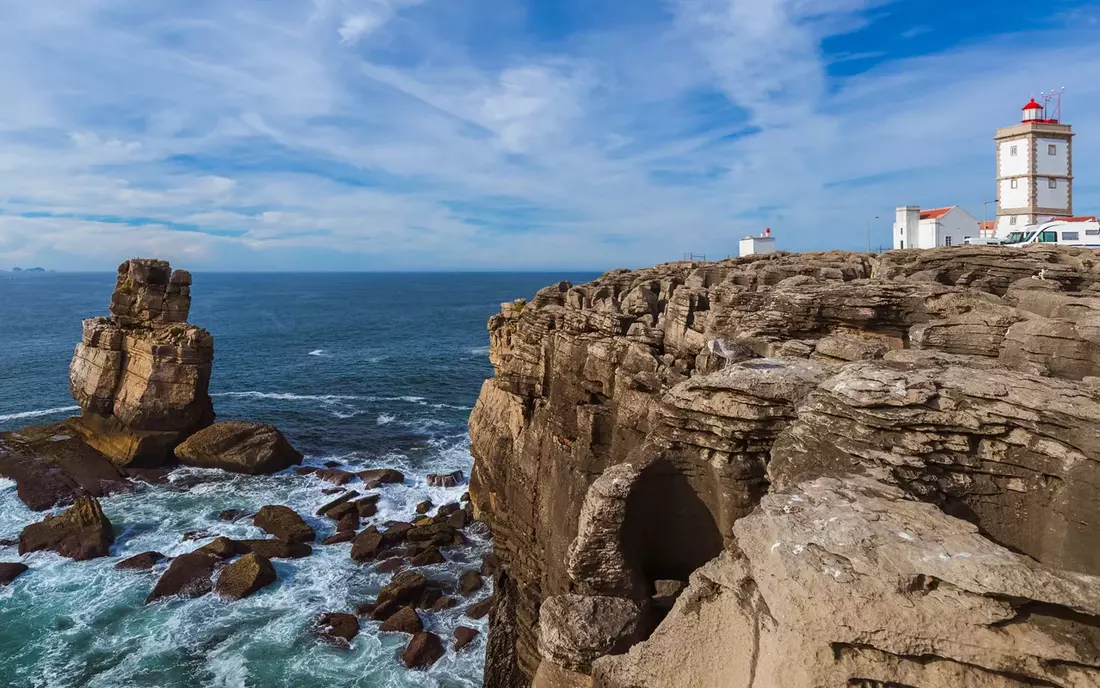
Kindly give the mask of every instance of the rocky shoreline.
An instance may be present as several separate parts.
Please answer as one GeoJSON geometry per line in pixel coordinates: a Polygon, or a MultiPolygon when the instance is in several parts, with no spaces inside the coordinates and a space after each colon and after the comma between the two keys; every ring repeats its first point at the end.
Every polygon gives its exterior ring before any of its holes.
{"type": "MultiPolygon", "coordinates": [[[[409,669],[427,669],[449,652],[463,651],[479,636],[479,629],[459,624],[445,641],[425,621],[453,607],[474,621],[488,614],[494,558],[449,578],[440,577],[441,563],[468,561],[468,539],[475,526],[468,498],[437,505],[423,500],[409,522],[382,519],[377,505],[387,487],[404,485],[407,476],[393,468],[362,468],[331,460],[320,466],[303,466],[303,455],[273,426],[243,421],[217,422],[209,392],[215,341],[208,331],[188,323],[191,276],[159,260],[135,259],[121,264],[108,316],[86,320],[70,368],[70,391],[82,410],[81,416],[53,424],[0,433],[0,476],[16,482],[18,498],[31,509],[53,513],[25,527],[14,541],[20,555],[49,550],[74,561],[113,557],[119,529],[104,512],[99,499],[136,490],[144,483],[170,485],[171,472],[181,466],[248,475],[269,475],[281,472],[316,488],[317,510],[306,516],[281,503],[252,510],[225,508],[218,517],[227,523],[245,522],[268,536],[260,539],[237,539],[206,532],[180,533],[182,540],[196,542],[192,550],[171,557],[152,550],[118,558],[115,569],[151,579],[146,604],[213,594],[230,605],[280,582],[273,560],[310,558],[317,547],[346,549],[351,561],[391,577],[375,599],[348,600],[346,609],[317,609],[310,632],[322,643],[347,647],[359,632],[360,622],[380,624],[377,631],[410,636],[398,658],[409,669]],[[311,526],[322,518],[324,531],[311,526]]],[[[0,585],[18,585],[36,573],[21,562],[0,562],[0,585]]],[[[466,477],[458,471],[412,480],[431,486],[461,490],[466,477]]],[[[231,504],[232,493],[220,497],[231,504]]]]}
{"type": "Polygon", "coordinates": [[[490,525],[499,566],[485,672],[485,686],[642,688],[730,686],[783,687],[1100,686],[1100,472],[1100,261],[1087,249],[1037,246],[1026,249],[971,247],[895,251],[879,256],[849,253],[777,254],[712,263],[674,263],[637,271],[616,270],[586,285],[557,284],[503,307],[488,323],[495,377],[485,382],[469,423],[475,464],[470,487],[475,515],[490,525]]]}

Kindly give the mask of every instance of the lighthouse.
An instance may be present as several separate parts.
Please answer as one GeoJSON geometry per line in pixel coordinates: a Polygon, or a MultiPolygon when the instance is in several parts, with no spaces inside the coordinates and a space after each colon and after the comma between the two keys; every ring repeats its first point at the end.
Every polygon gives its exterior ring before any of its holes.
{"type": "Polygon", "coordinates": [[[1042,104],[1033,98],[1023,106],[1021,122],[997,130],[995,138],[997,149],[997,205],[996,236],[1004,236],[1013,231],[1058,217],[1072,217],[1072,127],[1061,122],[1061,92],[1042,95],[1042,104]]]}

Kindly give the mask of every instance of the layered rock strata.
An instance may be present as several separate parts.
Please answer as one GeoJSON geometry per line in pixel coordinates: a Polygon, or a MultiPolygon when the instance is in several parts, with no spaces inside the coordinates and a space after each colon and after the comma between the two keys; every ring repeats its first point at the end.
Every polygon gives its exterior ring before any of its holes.
{"type": "Polygon", "coordinates": [[[776,254],[712,263],[675,263],[637,271],[615,270],[586,285],[559,284],[507,305],[488,324],[495,377],[486,382],[470,420],[474,466],[470,493],[478,516],[490,523],[502,568],[488,646],[486,686],[571,685],[630,686],[951,686],[1096,685],[1100,678],[1095,586],[1100,580],[1097,478],[1100,351],[1093,322],[1100,301],[1100,262],[1087,249],[963,247],[884,254],[776,254]],[[670,612],[666,591],[691,582],[670,612]],[[592,616],[596,607],[620,611],[592,616]]]}
{"type": "Polygon", "coordinates": [[[70,367],[70,391],[82,410],[82,417],[73,424],[90,445],[121,466],[157,466],[169,461],[176,445],[214,420],[213,405],[208,393],[213,357],[213,338],[205,329],[186,323],[190,305],[191,274],[180,269],[173,272],[166,261],[134,258],[120,265],[108,316],[84,320],[82,337],[70,367]]]}

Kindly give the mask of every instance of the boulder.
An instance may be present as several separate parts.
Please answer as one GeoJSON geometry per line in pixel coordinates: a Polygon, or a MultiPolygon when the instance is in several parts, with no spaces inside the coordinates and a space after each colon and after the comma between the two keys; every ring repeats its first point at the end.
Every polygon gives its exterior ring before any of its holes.
{"type": "Polygon", "coordinates": [[[294,469],[294,473],[299,476],[304,476],[311,475],[317,472],[318,468],[310,466],[300,466],[294,469]]]}
{"type": "Polygon", "coordinates": [[[316,516],[327,516],[331,510],[346,504],[360,495],[357,491],[352,490],[343,493],[341,496],[321,506],[316,512],[316,516]]]}
{"type": "Polygon", "coordinates": [[[472,619],[479,619],[483,618],[489,614],[494,604],[494,597],[491,596],[483,600],[475,603],[468,606],[464,612],[465,616],[472,619]]]}
{"type": "Polygon", "coordinates": [[[372,469],[357,473],[367,489],[375,489],[385,484],[399,484],[403,482],[405,478],[403,473],[394,469],[372,469]]]}
{"type": "Polygon", "coordinates": [[[145,601],[146,605],[169,596],[196,597],[204,595],[212,590],[211,578],[216,568],[223,560],[219,557],[208,552],[196,551],[176,557],[158,581],[145,601]]]}
{"type": "Polygon", "coordinates": [[[254,422],[233,421],[216,423],[192,435],[175,449],[175,455],[179,462],[187,465],[253,475],[267,475],[301,464],[303,457],[274,426],[254,422]]]}
{"type": "Polygon", "coordinates": [[[379,555],[385,545],[385,539],[383,535],[376,530],[368,529],[356,535],[352,542],[351,558],[358,562],[372,561],[379,555]]]}
{"type": "Polygon", "coordinates": [[[402,609],[391,616],[380,626],[380,631],[385,632],[396,632],[414,634],[421,632],[423,629],[423,623],[416,611],[411,607],[403,607],[402,609]]]}
{"type": "Polygon", "coordinates": [[[476,639],[480,634],[478,630],[463,626],[458,626],[454,631],[453,638],[454,642],[453,647],[455,651],[460,651],[476,639]]]}
{"type": "Polygon", "coordinates": [[[420,632],[413,636],[402,653],[401,658],[406,667],[410,669],[424,669],[434,664],[446,653],[442,641],[438,635],[430,632],[420,632]]]}
{"type": "Polygon", "coordinates": [[[540,654],[546,659],[570,670],[587,672],[595,659],[608,655],[624,653],[634,644],[642,639],[645,630],[643,608],[632,600],[615,597],[572,595],[568,594],[548,598],[541,607],[539,645],[540,654]]]}
{"type": "Polygon", "coordinates": [[[380,606],[389,602],[394,602],[402,606],[415,604],[421,597],[428,585],[427,579],[421,574],[414,571],[404,571],[395,575],[387,585],[382,588],[377,598],[377,602],[380,606]]]}
{"type": "Polygon", "coordinates": [[[416,567],[447,563],[446,557],[441,553],[437,547],[432,546],[409,559],[409,564],[416,567]]]}
{"type": "Polygon", "coordinates": [[[332,468],[327,468],[316,471],[313,475],[326,482],[338,485],[344,485],[352,480],[355,476],[351,473],[343,470],[332,468]]]}
{"type": "Polygon", "coordinates": [[[443,487],[447,488],[456,486],[464,480],[464,475],[462,471],[457,470],[450,473],[442,474],[429,474],[426,479],[429,486],[436,487],[443,487]]]}
{"type": "Polygon", "coordinates": [[[337,525],[337,532],[354,532],[358,530],[359,526],[359,517],[357,512],[351,512],[341,518],[337,525]]]}
{"type": "Polygon", "coordinates": [[[416,513],[421,514],[427,514],[434,506],[431,500],[425,500],[416,505],[415,509],[416,513]]]}
{"type": "Polygon", "coordinates": [[[312,542],[316,537],[314,530],[294,511],[288,507],[279,505],[269,505],[261,508],[254,518],[254,524],[268,533],[279,539],[289,542],[312,542]]]}
{"type": "Polygon", "coordinates": [[[454,530],[459,530],[466,527],[467,523],[467,513],[463,510],[456,510],[447,517],[445,522],[448,527],[454,530]]]}
{"type": "Polygon", "coordinates": [[[431,605],[431,610],[437,612],[450,609],[456,606],[457,602],[453,597],[442,596],[431,605]]]}
{"type": "Polygon", "coordinates": [[[27,526],[19,536],[19,554],[43,550],[52,550],[63,556],[80,561],[109,555],[109,547],[114,541],[113,527],[110,521],[104,514],[98,500],[90,497],[81,497],[64,513],[27,526]]]}
{"type": "Polygon", "coordinates": [[[314,631],[323,641],[333,644],[347,646],[359,634],[359,622],[357,617],[351,614],[331,612],[327,612],[319,615],[315,620],[314,631]]]}
{"type": "Polygon", "coordinates": [[[483,580],[481,575],[478,571],[472,570],[467,570],[462,573],[459,578],[459,590],[465,596],[469,596],[483,588],[483,580]]]}
{"type": "Polygon", "coordinates": [[[226,537],[218,537],[210,543],[201,547],[198,551],[210,553],[223,559],[227,559],[231,558],[237,554],[240,548],[234,540],[226,537]]]}
{"type": "Polygon", "coordinates": [[[239,509],[226,509],[218,513],[218,519],[222,521],[233,522],[239,520],[248,515],[247,511],[239,509]]]}
{"type": "Polygon", "coordinates": [[[121,570],[148,570],[154,567],[158,563],[162,561],[166,558],[163,554],[155,551],[147,551],[128,558],[116,564],[115,568],[121,570]]]}
{"type": "Polygon", "coordinates": [[[296,559],[307,557],[312,554],[312,549],[309,545],[299,542],[289,542],[277,539],[267,539],[263,540],[244,540],[235,542],[238,554],[254,553],[258,555],[269,559],[290,558],[296,559]]]}
{"type": "Polygon", "coordinates": [[[24,564],[17,562],[12,563],[8,562],[0,562],[0,586],[4,586],[9,584],[22,574],[29,570],[29,567],[24,564]]]}
{"type": "Polygon", "coordinates": [[[326,538],[322,542],[323,545],[331,545],[344,543],[353,541],[356,536],[356,533],[354,529],[340,531],[326,538]]]}
{"type": "Polygon", "coordinates": [[[377,501],[378,495],[373,495],[353,502],[361,518],[368,518],[377,514],[377,501]]]}
{"type": "Polygon", "coordinates": [[[379,563],[375,569],[379,573],[394,573],[405,567],[407,561],[402,557],[392,557],[380,563],[379,563]]]}
{"type": "Polygon", "coordinates": [[[222,569],[217,581],[216,592],[222,597],[233,600],[242,599],[275,582],[277,578],[276,572],[270,560],[253,552],[245,555],[222,569]]]}

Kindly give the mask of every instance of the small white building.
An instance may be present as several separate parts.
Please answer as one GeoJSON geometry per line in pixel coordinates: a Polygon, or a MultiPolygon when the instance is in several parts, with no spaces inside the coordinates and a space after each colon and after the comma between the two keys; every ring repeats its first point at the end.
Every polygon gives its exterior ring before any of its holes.
{"type": "Polygon", "coordinates": [[[962,245],[966,239],[980,237],[980,221],[965,210],[958,206],[922,210],[916,206],[905,206],[897,208],[893,232],[893,249],[916,248],[932,248],[940,246],[955,246],[962,245]]]}
{"type": "Polygon", "coordinates": [[[745,237],[740,240],[739,249],[739,253],[741,257],[753,255],[770,253],[775,251],[775,239],[771,235],[770,228],[767,228],[764,233],[759,236],[755,236],[745,237]]]}

